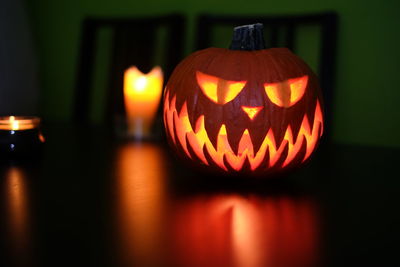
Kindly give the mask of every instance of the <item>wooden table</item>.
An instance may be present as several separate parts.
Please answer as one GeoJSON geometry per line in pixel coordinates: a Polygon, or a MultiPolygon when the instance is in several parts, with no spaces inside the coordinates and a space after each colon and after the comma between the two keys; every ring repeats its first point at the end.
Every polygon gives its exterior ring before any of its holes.
{"type": "Polygon", "coordinates": [[[163,143],[132,143],[114,141],[101,129],[87,129],[53,125],[46,130],[47,141],[43,154],[39,159],[26,162],[2,162],[0,170],[0,266],[247,266],[396,266],[399,245],[398,241],[400,177],[397,173],[399,169],[400,149],[341,145],[331,145],[319,150],[310,163],[303,168],[279,179],[226,179],[206,176],[190,169],[175,159],[163,143]]]}

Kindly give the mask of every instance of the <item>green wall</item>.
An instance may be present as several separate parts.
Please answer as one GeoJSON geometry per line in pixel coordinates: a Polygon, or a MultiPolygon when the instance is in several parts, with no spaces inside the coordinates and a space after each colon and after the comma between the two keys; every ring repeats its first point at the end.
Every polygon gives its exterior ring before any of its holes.
{"type": "MultiPolygon", "coordinates": [[[[41,85],[41,113],[48,121],[67,121],[70,117],[74,84],[80,23],[83,17],[88,15],[103,16],[116,16],[153,15],[180,12],[185,14],[189,17],[188,29],[193,29],[195,16],[200,13],[229,14],[275,14],[306,13],[333,10],[338,12],[340,17],[338,44],[337,77],[334,120],[334,139],[339,142],[348,143],[393,146],[400,147],[400,112],[398,106],[400,98],[400,54],[397,50],[400,45],[400,35],[398,29],[400,25],[400,17],[398,13],[400,6],[400,1],[357,1],[341,0],[333,1],[305,0],[301,1],[289,0],[276,1],[256,0],[239,1],[235,0],[204,0],[200,1],[174,0],[167,1],[159,0],[148,1],[116,0],[111,1],[99,0],[26,0],[36,41],[36,47],[39,57],[41,85]]],[[[193,38],[193,31],[189,30],[189,38],[193,38]]],[[[191,39],[186,50],[190,51],[191,39]]]]}

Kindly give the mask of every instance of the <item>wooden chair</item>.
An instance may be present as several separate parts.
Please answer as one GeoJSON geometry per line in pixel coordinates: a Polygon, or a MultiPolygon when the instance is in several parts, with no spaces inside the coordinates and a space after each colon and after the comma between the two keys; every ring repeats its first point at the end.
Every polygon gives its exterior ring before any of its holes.
{"type": "Polygon", "coordinates": [[[224,26],[228,26],[232,28],[235,26],[258,23],[264,24],[264,28],[269,34],[265,36],[267,47],[286,47],[296,53],[296,35],[300,27],[307,25],[319,26],[320,30],[320,50],[318,51],[319,67],[317,73],[323,93],[325,105],[325,139],[329,141],[331,136],[332,116],[332,103],[335,84],[336,56],[336,45],[338,17],[336,13],[329,12],[327,13],[305,15],[290,15],[268,16],[230,16],[204,15],[199,16],[197,22],[197,39],[195,43],[196,50],[207,48],[213,45],[213,32],[217,27],[224,26]]]}
{"type": "Polygon", "coordinates": [[[154,57],[157,47],[157,35],[161,27],[166,28],[166,36],[162,44],[165,48],[164,63],[162,67],[164,74],[165,82],[175,67],[183,57],[184,28],[185,20],[183,16],[179,15],[166,15],[168,16],[141,18],[101,18],[89,17],[83,20],[77,71],[73,113],[73,119],[75,123],[85,124],[89,123],[92,102],[91,95],[93,88],[96,50],[98,46],[97,41],[99,30],[106,28],[111,29],[112,34],[111,43],[110,64],[108,74],[108,85],[106,91],[106,100],[104,114],[105,121],[110,122],[116,114],[122,115],[125,113],[123,102],[123,75],[125,70],[129,67],[133,65],[137,66],[142,72],[148,72],[154,65],[154,57]]]}

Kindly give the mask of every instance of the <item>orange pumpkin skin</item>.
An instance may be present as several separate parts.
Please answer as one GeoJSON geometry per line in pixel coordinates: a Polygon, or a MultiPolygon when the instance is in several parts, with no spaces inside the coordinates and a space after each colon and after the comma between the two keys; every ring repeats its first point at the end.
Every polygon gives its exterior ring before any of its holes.
{"type": "Polygon", "coordinates": [[[218,48],[210,48],[192,53],[177,66],[167,84],[164,94],[164,122],[168,141],[182,157],[208,170],[226,173],[236,173],[261,175],[278,172],[302,165],[316,148],[323,131],[322,97],[316,76],[302,60],[285,48],[275,48],[250,51],[233,50],[218,48]]]}

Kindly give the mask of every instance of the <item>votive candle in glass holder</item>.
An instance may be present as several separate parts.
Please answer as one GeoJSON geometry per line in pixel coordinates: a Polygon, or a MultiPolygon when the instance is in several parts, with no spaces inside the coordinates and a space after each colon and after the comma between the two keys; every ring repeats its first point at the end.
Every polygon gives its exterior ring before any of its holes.
{"type": "Polygon", "coordinates": [[[45,140],[40,130],[40,118],[31,116],[8,116],[6,117],[0,117],[0,158],[11,158],[15,156],[20,157],[29,156],[33,156],[40,151],[45,140]]]}

